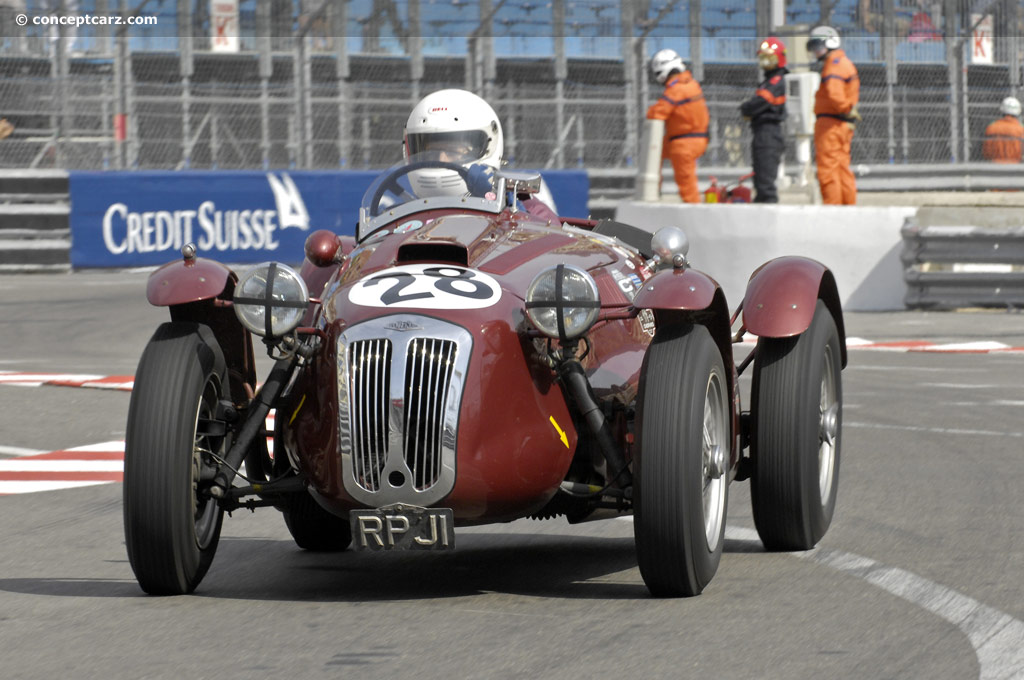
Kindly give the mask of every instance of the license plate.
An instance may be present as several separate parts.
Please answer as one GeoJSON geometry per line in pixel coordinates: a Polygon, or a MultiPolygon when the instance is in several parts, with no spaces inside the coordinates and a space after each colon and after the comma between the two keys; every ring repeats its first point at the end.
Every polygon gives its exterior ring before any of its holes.
{"type": "Polygon", "coordinates": [[[425,508],[401,504],[397,504],[376,509],[356,510],[350,512],[350,521],[353,540],[353,549],[376,551],[407,550],[452,550],[455,546],[453,510],[445,508],[425,508]]]}

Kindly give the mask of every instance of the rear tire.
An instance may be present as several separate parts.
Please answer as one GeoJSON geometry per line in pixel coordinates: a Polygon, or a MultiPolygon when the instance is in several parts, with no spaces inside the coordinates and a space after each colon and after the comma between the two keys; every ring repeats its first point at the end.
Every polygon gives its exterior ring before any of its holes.
{"type": "Polygon", "coordinates": [[[639,410],[640,431],[639,450],[635,463],[634,522],[637,556],[641,574],[652,595],[660,597],[697,596],[716,573],[722,554],[727,507],[731,425],[727,379],[723,359],[708,330],[700,325],[659,332],[648,349],[641,375],[639,410]]]}
{"type": "Polygon", "coordinates": [[[752,400],[753,425],[752,454],[754,461],[751,489],[754,523],[767,550],[806,550],[814,547],[827,531],[834,513],[839,471],[842,415],[841,346],[835,322],[824,303],[819,300],[810,327],[799,337],[778,339],[766,338],[758,341],[753,377],[752,400]]]}
{"type": "Polygon", "coordinates": [[[211,427],[220,400],[230,398],[224,358],[209,327],[192,323],[166,323],[160,326],[145,348],[136,373],[126,429],[123,496],[124,527],[129,561],[143,591],[157,596],[191,593],[204,577],[212,561],[219,542],[223,513],[216,500],[207,495],[199,474],[204,465],[202,450],[224,457],[231,439],[222,428],[211,427]]]}
{"type": "Polygon", "coordinates": [[[283,511],[285,521],[290,533],[298,546],[304,550],[321,552],[342,551],[348,548],[351,543],[351,531],[349,522],[330,513],[319,505],[307,491],[288,495],[283,511]]]}

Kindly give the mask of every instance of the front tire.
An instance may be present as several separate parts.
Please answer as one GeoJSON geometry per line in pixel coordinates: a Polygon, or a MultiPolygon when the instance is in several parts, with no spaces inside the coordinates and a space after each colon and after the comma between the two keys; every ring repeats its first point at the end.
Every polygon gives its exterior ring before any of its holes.
{"type": "Polygon", "coordinates": [[[839,471],[842,415],[841,346],[835,322],[824,303],[819,300],[810,327],[796,338],[765,338],[758,341],[752,388],[753,437],[752,450],[755,468],[751,483],[754,522],[765,549],[779,551],[806,550],[814,547],[827,531],[834,513],[839,471]]]}
{"type": "Polygon", "coordinates": [[[229,446],[229,436],[215,418],[220,400],[230,398],[224,357],[209,327],[192,323],[162,323],[146,347],[136,373],[127,422],[124,470],[123,507],[126,543],[130,564],[143,591],[157,596],[191,593],[207,573],[219,542],[223,513],[215,500],[204,492],[209,482],[200,479],[207,451],[223,458],[229,446]]]}
{"type": "Polygon", "coordinates": [[[688,326],[659,333],[649,347],[641,377],[639,409],[640,430],[639,449],[635,464],[634,529],[639,570],[652,595],[659,597],[695,596],[702,592],[717,570],[723,549],[727,502],[731,432],[728,387],[724,363],[718,348],[705,326],[688,326]]]}

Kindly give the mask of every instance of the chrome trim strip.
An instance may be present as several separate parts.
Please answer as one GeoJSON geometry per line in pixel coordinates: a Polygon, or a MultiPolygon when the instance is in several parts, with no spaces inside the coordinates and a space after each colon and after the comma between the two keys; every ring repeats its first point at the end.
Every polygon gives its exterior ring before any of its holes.
{"type": "Polygon", "coordinates": [[[399,314],[367,321],[345,329],[338,339],[339,441],[344,488],[354,499],[372,508],[402,502],[426,507],[441,500],[454,489],[458,419],[473,340],[470,332],[456,325],[428,317],[409,314],[399,314]]]}

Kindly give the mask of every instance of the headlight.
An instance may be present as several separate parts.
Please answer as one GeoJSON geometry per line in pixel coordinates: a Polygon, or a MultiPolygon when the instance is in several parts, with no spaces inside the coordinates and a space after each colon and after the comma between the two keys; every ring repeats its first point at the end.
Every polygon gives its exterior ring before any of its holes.
{"type": "Polygon", "coordinates": [[[239,282],[235,290],[233,305],[236,315],[241,323],[252,332],[261,336],[276,337],[283,336],[298,326],[308,306],[309,298],[307,286],[297,272],[285,265],[274,262],[269,262],[257,266],[246,274],[239,282]]]}
{"type": "Polygon", "coordinates": [[[571,265],[560,264],[539,273],[528,288],[526,299],[526,312],[532,323],[545,335],[565,341],[578,337],[587,331],[597,319],[600,309],[600,299],[596,282],[586,271],[571,265]]]}

